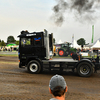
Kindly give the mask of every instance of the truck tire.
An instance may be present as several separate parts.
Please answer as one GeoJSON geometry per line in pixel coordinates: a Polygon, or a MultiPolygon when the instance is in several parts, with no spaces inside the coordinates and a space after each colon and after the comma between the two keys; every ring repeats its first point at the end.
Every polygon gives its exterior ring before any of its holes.
{"type": "Polygon", "coordinates": [[[78,75],[83,77],[87,77],[91,76],[91,75],[93,72],[93,67],[91,66],[92,65],[87,62],[81,62],[77,67],[77,71],[78,75]]]}
{"type": "Polygon", "coordinates": [[[37,60],[33,60],[29,62],[27,66],[27,69],[29,72],[34,74],[35,73],[40,73],[42,69],[40,64],[37,60]]]}
{"type": "Polygon", "coordinates": [[[65,51],[63,49],[59,49],[58,51],[58,55],[61,56],[65,56],[65,51]]]}

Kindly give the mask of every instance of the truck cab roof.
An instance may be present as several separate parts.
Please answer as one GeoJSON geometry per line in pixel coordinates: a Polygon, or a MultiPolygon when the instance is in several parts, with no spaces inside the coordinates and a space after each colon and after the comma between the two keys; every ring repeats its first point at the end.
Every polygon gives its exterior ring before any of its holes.
{"type": "Polygon", "coordinates": [[[40,35],[44,33],[42,32],[34,32],[30,33],[27,31],[21,31],[21,33],[18,37],[22,38],[25,37],[31,37],[36,35],[40,35]]]}

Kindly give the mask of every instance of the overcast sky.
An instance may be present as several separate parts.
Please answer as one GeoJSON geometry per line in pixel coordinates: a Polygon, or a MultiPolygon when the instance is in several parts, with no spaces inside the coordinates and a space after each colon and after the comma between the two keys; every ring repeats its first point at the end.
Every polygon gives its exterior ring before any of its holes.
{"type": "MultiPolygon", "coordinates": [[[[72,37],[74,34],[74,39],[77,40],[81,38],[84,38],[86,41],[86,43],[90,43],[91,42],[92,34],[92,25],[94,25],[94,41],[100,38],[100,13],[100,9],[97,9],[94,14],[94,11],[91,16],[91,14],[89,14],[89,20],[85,19],[83,16],[79,16],[79,14],[75,13],[73,13],[75,12],[70,10],[64,11],[63,16],[64,19],[62,23],[60,24],[55,24],[54,17],[55,14],[53,10],[53,7],[58,4],[57,0],[0,0],[0,39],[5,41],[5,42],[7,41],[7,37],[12,35],[17,40],[18,40],[17,36],[21,33],[19,32],[23,30],[27,30],[30,32],[39,31],[37,32],[42,31],[45,29],[47,29],[49,33],[53,33],[56,41],[57,43],[61,38],[61,41],[66,42],[64,41],[71,42],[72,42],[72,37]]],[[[66,0],[60,0],[63,1],[68,1],[66,0]]]]}

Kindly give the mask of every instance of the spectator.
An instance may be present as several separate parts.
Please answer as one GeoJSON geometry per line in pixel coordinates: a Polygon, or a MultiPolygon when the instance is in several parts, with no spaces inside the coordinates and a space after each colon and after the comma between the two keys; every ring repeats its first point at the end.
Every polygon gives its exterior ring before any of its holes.
{"type": "Polygon", "coordinates": [[[51,79],[49,83],[49,91],[51,95],[52,93],[53,98],[49,99],[52,100],[65,100],[65,92],[67,92],[68,88],[64,78],[62,76],[58,75],[54,75],[51,79]]]}

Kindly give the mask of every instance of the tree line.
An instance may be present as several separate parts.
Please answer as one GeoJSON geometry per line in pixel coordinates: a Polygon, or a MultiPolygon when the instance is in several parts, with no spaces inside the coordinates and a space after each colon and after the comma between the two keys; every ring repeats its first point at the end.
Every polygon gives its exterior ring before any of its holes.
{"type": "MultiPolygon", "coordinates": [[[[5,46],[10,43],[16,43],[14,44],[19,45],[19,41],[18,40],[14,40],[16,39],[12,36],[8,36],[7,41],[7,43],[3,42],[5,41],[0,39],[0,46],[5,46]]],[[[84,38],[81,38],[77,40],[77,44],[82,46],[87,44],[86,43],[86,42],[84,38]]],[[[53,38],[53,43],[55,43],[55,38],[53,38]]]]}
{"type": "Polygon", "coordinates": [[[0,39],[0,46],[5,46],[10,43],[15,43],[13,44],[19,45],[19,41],[18,40],[14,40],[16,39],[12,36],[8,36],[7,38],[7,42],[3,42],[5,41],[0,39]]]}

